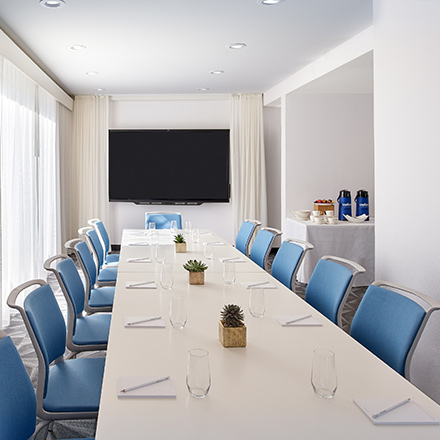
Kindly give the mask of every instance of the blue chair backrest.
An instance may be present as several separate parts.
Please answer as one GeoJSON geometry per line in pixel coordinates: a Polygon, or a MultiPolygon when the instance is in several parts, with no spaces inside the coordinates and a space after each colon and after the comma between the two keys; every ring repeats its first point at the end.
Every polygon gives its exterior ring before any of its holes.
{"type": "Polygon", "coordinates": [[[272,243],[274,239],[274,234],[271,232],[266,230],[260,229],[251,248],[250,257],[254,262],[264,269],[265,269],[265,261],[270,250],[272,243]]]}
{"type": "Polygon", "coordinates": [[[316,265],[306,289],[305,298],[307,302],[333,322],[337,324],[338,311],[345,294],[353,276],[352,272],[347,267],[329,260],[320,259],[316,265]]]}
{"type": "Polygon", "coordinates": [[[245,255],[247,254],[248,245],[250,241],[254,231],[257,225],[251,222],[244,221],[241,226],[236,238],[235,245],[237,249],[245,255]]]}
{"type": "Polygon", "coordinates": [[[177,223],[177,228],[182,229],[181,215],[179,214],[168,213],[154,214],[149,214],[147,213],[145,218],[146,224],[146,229],[148,229],[149,222],[154,222],[156,226],[156,229],[169,229],[171,225],[171,221],[175,220],[177,223]]]}
{"type": "Polygon", "coordinates": [[[89,237],[94,250],[96,253],[98,258],[99,268],[101,268],[104,262],[104,251],[97,233],[94,229],[92,230],[87,231],[87,236],[89,237]]]}
{"type": "Polygon", "coordinates": [[[104,243],[104,249],[106,255],[109,252],[110,248],[110,239],[107,232],[105,227],[102,221],[100,220],[96,222],[96,226],[98,229],[102,239],[104,243]]]}
{"type": "Polygon", "coordinates": [[[49,365],[56,359],[64,355],[66,342],[66,329],[65,322],[52,290],[50,286],[47,284],[34,290],[28,294],[24,301],[23,306],[43,355],[44,360],[46,367],[46,378],[44,396],[46,395],[47,389],[47,382],[49,371],[49,365]]]}
{"type": "Polygon", "coordinates": [[[91,286],[95,285],[97,277],[96,268],[92,255],[86,242],[82,241],[74,246],[75,250],[77,251],[86,270],[86,275],[88,276],[91,286]]]}
{"type": "Polygon", "coordinates": [[[10,337],[8,336],[0,340],[0,438],[11,440],[26,440],[30,438],[34,432],[36,421],[36,401],[34,389],[20,357],[10,337]]]}
{"type": "Polygon", "coordinates": [[[286,241],[284,241],[279,248],[272,264],[271,274],[279,281],[291,290],[292,284],[292,279],[298,264],[304,251],[302,247],[297,244],[286,241]]]}
{"type": "Polygon", "coordinates": [[[372,352],[400,374],[405,376],[405,363],[409,352],[419,330],[426,313],[420,305],[403,295],[386,288],[370,285],[364,295],[353,319],[350,331],[351,336],[372,352]]]}

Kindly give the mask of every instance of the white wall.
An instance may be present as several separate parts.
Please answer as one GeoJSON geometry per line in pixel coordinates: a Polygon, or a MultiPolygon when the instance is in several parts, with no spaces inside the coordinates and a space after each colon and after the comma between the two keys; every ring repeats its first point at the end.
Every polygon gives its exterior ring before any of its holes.
{"type": "MultiPolygon", "coordinates": [[[[374,24],[375,38],[374,61],[376,204],[376,278],[389,280],[417,289],[440,301],[440,230],[437,223],[440,217],[439,188],[438,180],[440,159],[440,53],[438,49],[440,38],[440,1],[400,0],[374,0],[374,24]]],[[[424,336],[415,364],[415,382],[428,394],[440,402],[440,347],[438,336],[440,332],[440,320],[437,316],[424,336]]]]}
{"type": "MultiPolygon", "coordinates": [[[[206,99],[160,97],[143,99],[138,96],[135,100],[128,98],[113,99],[110,104],[109,128],[114,129],[174,129],[215,128],[228,129],[230,125],[229,117],[230,109],[229,95],[220,98],[206,99]]],[[[123,228],[144,228],[144,212],[149,211],[178,211],[182,213],[183,221],[187,219],[191,220],[194,227],[201,227],[211,229],[230,242],[234,242],[233,219],[232,203],[207,203],[200,206],[174,206],[136,205],[132,203],[110,203],[110,229],[113,243],[119,243],[123,228]]]]}
{"type": "Polygon", "coordinates": [[[374,158],[373,135],[373,97],[369,94],[305,94],[294,92],[288,95],[286,103],[286,215],[291,218],[294,210],[305,209],[313,209],[314,199],[333,199],[335,202],[341,189],[351,190],[353,211],[354,214],[354,200],[357,190],[366,189],[370,196],[370,215],[374,217],[374,158]]]}

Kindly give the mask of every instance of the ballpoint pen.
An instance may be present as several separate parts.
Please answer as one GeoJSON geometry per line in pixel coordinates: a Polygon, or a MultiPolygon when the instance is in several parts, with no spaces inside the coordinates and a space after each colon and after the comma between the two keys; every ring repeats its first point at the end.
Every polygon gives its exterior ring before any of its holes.
{"type": "Polygon", "coordinates": [[[298,322],[302,320],[304,320],[312,316],[310,313],[309,315],[307,315],[291,320],[286,322],[285,325],[289,325],[293,323],[298,322]]]}
{"type": "Polygon", "coordinates": [[[151,317],[153,318],[149,318],[140,320],[127,323],[127,325],[135,325],[139,324],[153,321],[158,320],[163,318],[161,317],[151,317]]]}
{"type": "Polygon", "coordinates": [[[390,407],[383,410],[372,415],[372,418],[375,419],[396,409],[404,405],[410,401],[412,399],[408,398],[390,407]]]}
{"type": "Polygon", "coordinates": [[[136,287],[151,284],[156,282],[154,281],[144,281],[146,282],[142,282],[133,284],[129,284],[128,287],[136,287]]]}
{"type": "Polygon", "coordinates": [[[269,281],[264,281],[266,282],[260,282],[252,284],[250,284],[246,287],[250,288],[264,285],[269,283],[269,281]]]}
{"type": "Polygon", "coordinates": [[[170,377],[171,376],[167,376],[159,379],[144,383],[125,388],[120,391],[121,393],[125,393],[131,391],[141,388],[149,386],[155,384],[168,380],[170,377]]]}

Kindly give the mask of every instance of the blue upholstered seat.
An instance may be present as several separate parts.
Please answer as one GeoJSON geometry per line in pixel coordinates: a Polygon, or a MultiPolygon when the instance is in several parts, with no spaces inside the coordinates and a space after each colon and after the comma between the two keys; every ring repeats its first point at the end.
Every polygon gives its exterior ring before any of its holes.
{"type": "Polygon", "coordinates": [[[45,269],[54,273],[65,297],[68,307],[67,337],[66,342],[67,348],[73,352],[96,350],[105,350],[107,346],[111,315],[109,314],[102,314],[84,315],[85,292],[83,283],[73,260],[65,255],[58,255],[47,260],[44,265],[45,269]],[[59,260],[54,269],[52,264],[59,260]]]}
{"type": "Polygon", "coordinates": [[[294,239],[288,239],[282,243],[276,255],[272,264],[271,273],[276,279],[293,291],[298,270],[307,252],[314,248],[310,243],[294,239]]]}
{"type": "Polygon", "coordinates": [[[306,289],[305,296],[305,300],[317,310],[340,327],[342,326],[342,310],[356,276],[360,273],[365,272],[364,268],[356,263],[342,258],[330,256],[324,256],[318,262],[313,272],[306,289]]]}
{"type": "Polygon", "coordinates": [[[103,247],[104,255],[104,264],[118,264],[120,255],[116,253],[111,253],[111,247],[110,238],[108,234],[104,224],[100,219],[92,219],[88,221],[90,226],[94,227],[100,239],[101,243],[103,247]]]}
{"type": "Polygon", "coordinates": [[[98,413],[105,359],[101,358],[77,359],[66,360],[63,358],[66,345],[66,329],[63,316],[50,286],[44,280],[33,280],[19,286],[11,292],[7,301],[9,306],[19,311],[25,323],[33,344],[38,360],[38,379],[36,399],[37,403],[37,415],[46,423],[56,420],[96,418],[98,413]],[[23,302],[23,306],[17,305],[17,298],[20,293],[31,288],[35,288],[26,297],[23,302]],[[52,364],[56,359],[57,363],[52,364]]]}
{"type": "Polygon", "coordinates": [[[273,245],[273,243],[276,237],[281,235],[283,233],[277,229],[264,227],[259,230],[257,234],[254,242],[251,249],[250,256],[251,260],[252,260],[261,267],[266,270],[268,270],[268,258],[273,245]]]}
{"type": "Polygon", "coordinates": [[[245,255],[249,257],[250,253],[250,247],[251,241],[258,227],[262,225],[260,221],[247,219],[242,224],[236,238],[235,245],[236,248],[245,255]]]}
{"type": "Polygon", "coordinates": [[[176,212],[146,212],[145,215],[145,228],[148,229],[149,222],[154,222],[156,226],[156,229],[170,229],[171,223],[173,220],[177,222],[177,229],[182,229],[182,225],[181,214],[176,212]]]}
{"type": "Polygon", "coordinates": [[[409,366],[413,352],[429,316],[434,310],[438,310],[439,306],[434,301],[418,292],[390,283],[378,281],[369,286],[363,297],[352,322],[350,332],[351,336],[399,373],[409,379],[409,366]],[[427,311],[413,299],[422,298],[421,304],[425,303],[429,306],[427,311]]]}

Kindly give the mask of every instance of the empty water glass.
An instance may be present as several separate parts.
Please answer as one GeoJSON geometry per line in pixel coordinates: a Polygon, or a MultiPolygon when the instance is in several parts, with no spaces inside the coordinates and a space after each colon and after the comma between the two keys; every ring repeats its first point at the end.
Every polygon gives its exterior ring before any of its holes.
{"type": "Polygon", "coordinates": [[[177,232],[177,222],[176,220],[172,220],[170,223],[170,229],[171,233],[176,234],[177,232]]]}
{"type": "Polygon", "coordinates": [[[235,283],[236,277],[235,265],[234,261],[229,260],[225,260],[223,264],[223,279],[225,284],[230,284],[230,285],[235,283]]]}
{"type": "Polygon", "coordinates": [[[311,376],[311,383],[314,391],[317,396],[328,399],[334,396],[338,385],[335,362],[335,353],[329,350],[323,349],[316,349],[313,353],[313,360],[311,376]]]}
{"type": "Polygon", "coordinates": [[[179,329],[179,330],[184,328],[186,324],[187,320],[187,313],[186,311],[185,296],[173,295],[171,296],[170,311],[170,322],[173,328],[179,329]]]}
{"type": "Polygon", "coordinates": [[[173,285],[173,275],[172,264],[168,263],[163,263],[161,267],[160,278],[160,282],[163,289],[168,290],[172,289],[173,285]]]}
{"type": "Polygon", "coordinates": [[[200,237],[200,235],[199,228],[194,228],[193,230],[193,234],[192,239],[194,243],[199,243],[200,237]]]}
{"type": "Polygon", "coordinates": [[[190,236],[192,232],[192,226],[191,221],[187,220],[186,222],[185,220],[185,234],[189,235],[190,236]]]}
{"type": "Polygon", "coordinates": [[[155,222],[149,222],[148,224],[148,228],[151,232],[155,230],[156,230],[156,226],[155,222]]]}
{"type": "Polygon", "coordinates": [[[156,262],[159,263],[163,263],[165,262],[166,254],[166,249],[165,245],[162,244],[158,244],[156,247],[156,262]]]}
{"type": "Polygon", "coordinates": [[[209,352],[203,349],[197,348],[189,350],[188,355],[187,372],[186,381],[189,392],[193,397],[199,398],[203,398],[208,394],[211,384],[211,380],[209,358],[209,352]]]}
{"type": "Polygon", "coordinates": [[[211,242],[207,242],[206,244],[205,242],[204,254],[205,258],[212,261],[214,253],[213,243],[211,242]]]}
{"type": "Polygon", "coordinates": [[[260,287],[251,287],[250,291],[249,304],[249,311],[253,317],[260,318],[264,316],[265,310],[265,295],[264,288],[260,287]]]}

